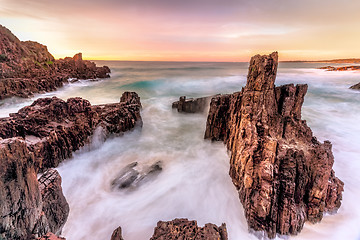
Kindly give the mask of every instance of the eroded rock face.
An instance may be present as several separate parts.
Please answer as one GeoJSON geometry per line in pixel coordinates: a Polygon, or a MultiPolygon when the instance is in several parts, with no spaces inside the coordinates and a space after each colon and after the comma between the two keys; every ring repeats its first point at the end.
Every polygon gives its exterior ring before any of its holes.
{"type": "Polygon", "coordinates": [[[177,101],[172,104],[172,108],[178,109],[177,110],[178,112],[193,113],[201,113],[205,111],[208,108],[209,104],[210,101],[213,96],[204,97],[198,98],[192,98],[186,99],[186,96],[181,96],[179,99],[179,101],[177,101]]]}
{"type": "Polygon", "coordinates": [[[0,174],[0,238],[11,239],[24,239],[40,237],[49,232],[59,234],[68,216],[69,207],[62,193],[60,177],[56,170],[51,169],[47,171],[37,181],[37,173],[56,166],[63,160],[71,156],[72,152],[85,145],[95,130],[101,127],[106,135],[113,133],[118,133],[132,129],[137,123],[141,123],[140,110],[141,106],[140,101],[136,93],[126,93],[128,101],[112,104],[93,106],[86,100],[79,98],[72,98],[64,101],[55,97],[51,98],[38,99],[31,105],[21,109],[16,113],[7,118],[0,118],[0,166],[2,170],[0,174]],[[131,96],[138,100],[131,101],[131,96]]]}
{"type": "Polygon", "coordinates": [[[70,79],[92,79],[109,77],[110,70],[107,66],[101,67],[97,67],[93,62],[82,60],[82,53],[77,54],[72,58],[68,58],[57,60],[49,53],[47,47],[39,43],[30,41],[22,42],[6,28],[0,25],[0,99],[14,96],[23,97],[28,97],[34,93],[52,91],[61,86],[70,79]]]}
{"type": "Polygon", "coordinates": [[[340,207],[343,188],[343,182],[336,177],[332,168],[334,161],[330,141],[320,143],[313,135],[311,130],[301,118],[301,109],[307,89],[307,85],[286,85],[278,87],[274,86],[278,62],[277,52],[267,56],[257,55],[251,58],[247,83],[241,92],[219,96],[212,99],[208,117],[205,138],[224,141],[231,153],[230,166],[230,175],[234,184],[239,191],[239,196],[244,208],[246,217],[250,228],[256,231],[265,231],[270,238],[274,238],[277,234],[298,234],[302,229],[305,221],[318,222],[322,219],[324,212],[334,212],[340,207]]]}
{"type": "Polygon", "coordinates": [[[187,239],[198,240],[202,239],[211,240],[228,240],[226,226],[224,223],[219,227],[213,224],[208,223],[203,227],[198,227],[196,221],[190,221],[187,219],[175,219],[168,222],[159,221],[156,228],[154,229],[154,233],[150,240],[168,240],[187,239]]]}

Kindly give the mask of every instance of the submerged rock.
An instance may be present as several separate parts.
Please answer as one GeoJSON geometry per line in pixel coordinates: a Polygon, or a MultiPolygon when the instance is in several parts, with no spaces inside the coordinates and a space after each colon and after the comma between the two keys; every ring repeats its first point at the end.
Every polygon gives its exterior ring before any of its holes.
{"type": "Polygon", "coordinates": [[[83,60],[81,53],[77,54],[72,58],[68,57],[64,59],[55,60],[53,56],[48,51],[47,47],[39,43],[30,41],[22,42],[6,28],[0,25],[0,99],[8,98],[13,96],[24,97],[30,96],[34,93],[52,91],[60,87],[70,79],[88,79],[105,78],[109,77],[110,70],[107,66],[99,67],[93,62],[83,60]]]}
{"type": "Polygon", "coordinates": [[[358,83],[350,87],[350,89],[359,90],[360,90],[360,83],[358,83]]]}
{"type": "Polygon", "coordinates": [[[224,223],[219,227],[213,224],[209,223],[202,227],[198,227],[196,221],[190,221],[187,219],[175,219],[167,222],[160,221],[157,223],[157,227],[154,229],[154,233],[150,240],[170,240],[185,239],[198,240],[202,239],[211,240],[228,240],[226,226],[224,223]]]}
{"type": "Polygon", "coordinates": [[[67,218],[69,211],[69,207],[62,193],[60,176],[56,170],[51,169],[47,171],[37,180],[38,171],[44,171],[51,167],[55,167],[63,160],[72,156],[72,152],[85,145],[97,127],[101,126],[107,135],[114,133],[120,133],[134,128],[137,123],[141,123],[140,110],[141,106],[140,101],[136,93],[126,93],[129,101],[111,104],[93,106],[86,100],[79,98],[72,98],[65,101],[55,97],[36,100],[32,105],[25,107],[9,117],[0,119],[0,172],[0,238],[11,239],[24,239],[40,237],[49,232],[59,234],[67,218]],[[136,100],[131,102],[131,96],[136,100]]]}
{"type": "Polygon", "coordinates": [[[143,166],[139,167],[138,162],[135,162],[130,164],[123,168],[117,176],[116,179],[113,180],[111,184],[113,189],[114,188],[119,189],[123,189],[132,187],[136,187],[144,182],[145,182],[158,175],[162,170],[162,163],[160,160],[149,167],[143,166]]]}
{"type": "Polygon", "coordinates": [[[307,89],[307,85],[295,85],[291,84],[278,87],[274,86],[278,62],[278,53],[263,56],[257,55],[251,58],[246,86],[239,92],[232,94],[214,97],[211,101],[205,135],[207,139],[224,141],[231,153],[230,166],[230,175],[234,184],[238,190],[240,199],[243,205],[246,217],[250,228],[256,231],[265,231],[270,238],[274,238],[277,234],[286,235],[299,233],[302,229],[305,221],[318,222],[322,219],[323,213],[336,211],[341,205],[343,182],[336,177],[332,168],[334,161],[330,141],[320,143],[313,135],[311,130],[301,118],[301,109],[307,89]]]}
{"type": "Polygon", "coordinates": [[[195,113],[200,113],[206,111],[209,106],[210,101],[213,96],[204,97],[198,98],[192,98],[186,99],[186,96],[181,96],[179,99],[179,101],[177,101],[172,104],[172,108],[176,108],[178,112],[195,113]]]}

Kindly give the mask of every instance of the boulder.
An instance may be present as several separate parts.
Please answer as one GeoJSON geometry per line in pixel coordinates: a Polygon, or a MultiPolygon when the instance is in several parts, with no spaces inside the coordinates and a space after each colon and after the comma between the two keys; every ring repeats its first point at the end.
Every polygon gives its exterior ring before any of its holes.
{"type": "Polygon", "coordinates": [[[172,108],[178,109],[177,110],[178,112],[193,113],[201,113],[208,109],[210,101],[213,96],[204,97],[198,98],[192,98],[186,99],[186,96],[181,96],[179,99],[179,101],[177,101],[172,104],[172,108]]]}
{"type": "Polygon", "coordinates": [[[226,226],[224,223],[219,227],[213,224],[209,223],[202,227],[198,227],[196,221],[190,221],[187,219],[175,219],[167,222],[160,221],[157,223],[157,227],[154,229],[154,233],[150,240],[174,240],[181,239],[198,240],[202,239],[211,240],[228,240],[226,226]]]}
{"type": "Polygon", "coordinates": [[[307,85],[295,85],[291,84],[278,87],[274,86],[278,62],[278,54],[276,52],[263,56],[257,55],[251,58],[246,86],[240,92],[214,97],[211,101],[205,135],[207,139],[224,141],[231,155],[230,160],[230,175],[234,184],[239,192],[240,201],[242,202],[249,227],[256,231],[265,231],[268,237],[273,238],[278,234],[286,235],[299,233],[302,229],[305,221],[319,222],[325,212],[333,212],[340,208],[343,188],[343,182],[336,177],[332,168],[334,160],[329,140],[322,143],[315,138],[311,130],[301,118],[301,109],[307,89],[307,85]]]}
{"type": "Polygon", "coordinates": [[[149,166],[139,166],[138,162],[135,162],[131,163],[122,169],[117,176],[112,182],[111,185],[113,189],[121,189],[132,188],[136,187],[145,182],[157,176],[162,170],[162,162],[159,161],[149,166]]]}

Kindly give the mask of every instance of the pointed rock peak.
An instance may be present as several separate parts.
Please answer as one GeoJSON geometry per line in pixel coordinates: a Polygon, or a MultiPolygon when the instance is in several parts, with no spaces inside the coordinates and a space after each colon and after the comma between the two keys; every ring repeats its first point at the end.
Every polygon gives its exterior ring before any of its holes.
{"type": "Polygon", "coordinates": [[[76,61],[82,61],[82,53],[76,53],[78,54],[74,55],[73,60],[76,61]]]}
{"type": "Polygon", "coordinates": [[[269,55],[256,55],[251,58],[250,62],[248,75],[245,90],[256,91],[260,91],[274,88],[274,84],[276,76],[277,69],[278,63],[278,52],[274,52],[269,55]]]}

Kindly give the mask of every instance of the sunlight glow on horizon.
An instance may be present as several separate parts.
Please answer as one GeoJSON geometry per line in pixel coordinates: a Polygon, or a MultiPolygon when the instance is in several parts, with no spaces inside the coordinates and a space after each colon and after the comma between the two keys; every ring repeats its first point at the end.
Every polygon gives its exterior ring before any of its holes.
{"type": "Polygon", "coordinates": [[[55,58],[62,58],[82,52],[85,59],[98,60],[151,61],[216,61],[247,62],[252,55],[269,53],[273,51],[279,51],[280,60],[319,60],[341,58],[360,58],[360,34],[357,30],[360,17],[357,10],[360,9],[360,1],[348,0],[341,2],[333,0],[305,1],[300,2],[281,0],[268,1],[264,0],[253,1],[237,0],[199,0],[195,1],[185,0],[181,2],[162,0],[136,0],[132,1],[118,0],[86,0],[49,2],[45,0],[0,0],[0,24],[8,28],[21,40],[31,40],[46,45],[55,58]]]}

